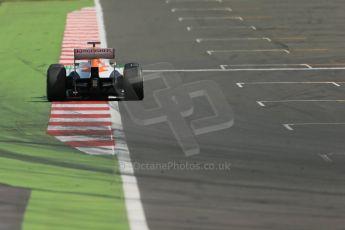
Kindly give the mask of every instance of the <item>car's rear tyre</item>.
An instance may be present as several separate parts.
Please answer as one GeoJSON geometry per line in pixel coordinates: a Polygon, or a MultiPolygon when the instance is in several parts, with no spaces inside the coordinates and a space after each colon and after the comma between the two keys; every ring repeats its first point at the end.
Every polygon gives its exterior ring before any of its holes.
{"type": "Polygon", "coordinates": [[[66,98],[66,70],[62,64],[53,64],[49,66],[47,73],[47,97],[48,101],[58,101],[65,100],[66,98]]]}
{"type": "Polygon", "coordinates": [[[143,81],[142,70],[139,64],[137,63],[129,63],[125,65],[124,70],[124,77],[123,82],[125,93],[125,100],[143,100],[144,96],[144,90],[143,81]]]}

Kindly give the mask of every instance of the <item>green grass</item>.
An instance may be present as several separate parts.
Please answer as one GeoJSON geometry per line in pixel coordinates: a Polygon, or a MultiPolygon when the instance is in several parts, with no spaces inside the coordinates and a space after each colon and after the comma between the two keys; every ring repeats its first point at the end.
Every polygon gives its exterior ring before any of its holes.
{"type": "Polygon", "coordinates": [[[49,64],[57,62],[60,50],[66,15],[70,11],[94,4],[92,0],[77,0],[71,1],[4,2],[0,6],[0,67],[1,71],[0,86],[0,183],[32,189],[31,197],[25,215],[23,226],[24,230],[84,229],[129,229],[124,204],[122,187],[116,159],[111,157],[98,157],[85,155],[64,145],[53,138],[46,135],[50,107],[45,98],[45,74],[49,64]]]}

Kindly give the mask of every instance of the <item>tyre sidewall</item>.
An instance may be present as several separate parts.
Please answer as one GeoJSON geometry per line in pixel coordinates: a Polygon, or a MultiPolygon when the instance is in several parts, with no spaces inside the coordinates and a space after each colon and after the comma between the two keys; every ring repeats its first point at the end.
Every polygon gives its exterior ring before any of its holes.
{"type": "Polygon", "coordinates": [[[63,65],[59,64],[54,64],[49,66],[47,73],[47,99],[50,101],[54,101],[65,100],[66,98],[66,70],[63,65]]]}
{"type": "Polygon", "coordinates": [[[129,63],[125,65],[124,72],[124,86],[126,94],[126,99],[129,100],[142,100],[144,96],[143,85],[143,81],[142,70],[139,64],[135,63],[129,63]]]}

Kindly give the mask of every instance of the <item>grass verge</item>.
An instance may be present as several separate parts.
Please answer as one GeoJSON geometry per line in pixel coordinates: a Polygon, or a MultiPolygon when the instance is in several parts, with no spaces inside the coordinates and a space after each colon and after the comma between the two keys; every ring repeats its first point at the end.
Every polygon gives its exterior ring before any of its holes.
{"type": "Polygon", "coordinates": [[[128,229],[128,225],[123,197],[122,188],[116,158],[88,156],[70,148],[46,135],[50,107],[45,98],[45,74],[49,64],[57,62],[60,50],[66,15],[69,12],[94,3],[90,0],[75,0],[73,1],[51,1],[19,2],[15,1],[3,2],[0,6],[0,42],[0,67],[1,71],[0,84],[0,183],[32,189],[32,194],[25,215],[23,226],[24,230],[84,229],[128,229]]]}

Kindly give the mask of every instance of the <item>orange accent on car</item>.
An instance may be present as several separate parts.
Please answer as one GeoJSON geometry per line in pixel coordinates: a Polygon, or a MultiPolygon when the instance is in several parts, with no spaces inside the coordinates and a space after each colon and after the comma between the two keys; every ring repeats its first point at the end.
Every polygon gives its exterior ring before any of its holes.
{"type": "Polygon", "coordinates": [[[91,68],[92,67],[97,67],[99,68],[99,72],[104,72],[108,71],[108,66],[101,61],[103,60],[99,59],[92,59],[91,62],[91,66],[85,66],[81,66],[81,71],[84,72],[91,72],[91,68]]]}

